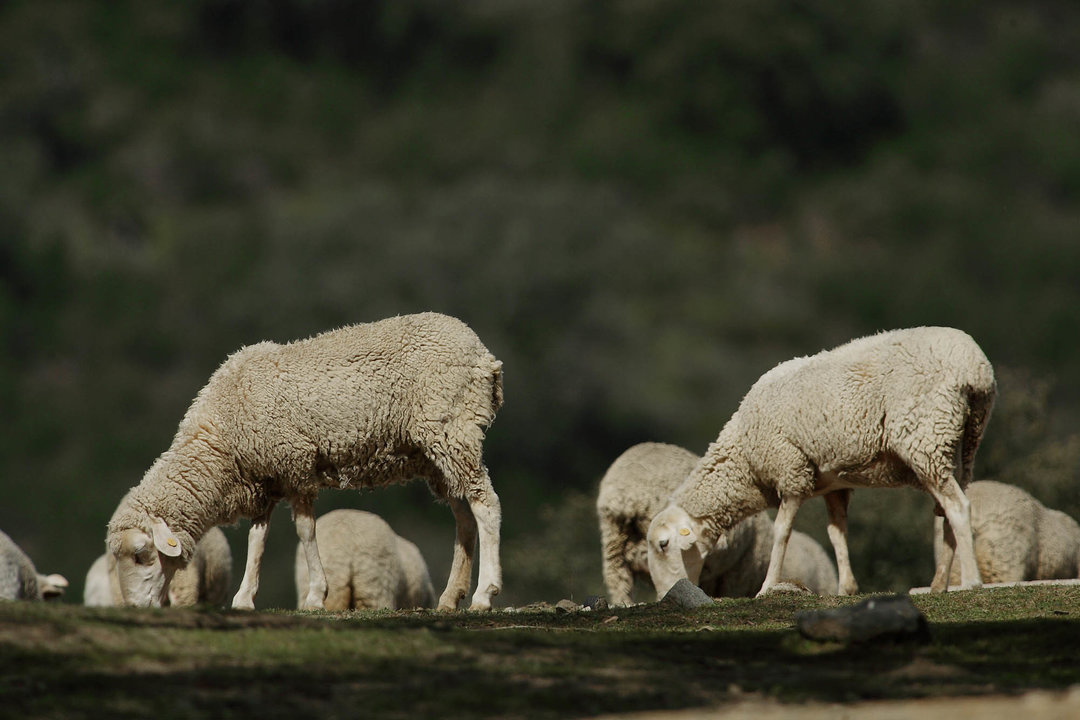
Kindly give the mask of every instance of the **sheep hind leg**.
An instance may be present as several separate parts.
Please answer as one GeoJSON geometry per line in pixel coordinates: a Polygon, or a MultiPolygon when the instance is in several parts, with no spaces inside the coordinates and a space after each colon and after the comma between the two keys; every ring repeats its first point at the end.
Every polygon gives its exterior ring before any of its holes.
{"type": "Polygon", "coordinates": [[[248,535],[248,545],[245,570],[240,586],[232,601],[232,608],[254,610],[254,598],[258,591],[261,563],[269,521],[270,511],[263,517],[253,518],[248,535]]]}
{"type": "Polygon", "coordinates": [[[935,525],[940,527],[943,540],[943,544],[933,579],[930,586],[931,592],[938,593],[946,591],[951,579],[951,570],[956,548],[956,541],[950,523],[942,517],[935,517],[935,525]]]}
{"type": "Polygon", "coordinates": [[[839,578],[838,587],[838,595],[855,595],[858,591],[858,585],[851,566],[847,541],[847,513],[851,492],[849,488],[828,493],[824,495],[828,516],[827,533],[834,550],[839,578]]]}
{"type": "Polygon", "coordinates": [[[760,597],[764,595],[778,582],[783,564],[787,546],[795,516],[802,502],[801,498],[793,496],[784,496],[781,501],[773,527],[773,541],[768,570],[761,588],[756,596],[760,597]]]}
{"type": "Polygon", "coordinates": [[[952,559],[954,554],[959,557],[961,578],[960,589],[974,589],[982,586],[981,576],[976,560],[974,550],[973,533],[970,518],[970,503],[956,480],[951,477],[940,487],[927,487],[942,508],[945,516],[945,546],[942,558],[936,570],[932,588],[937,593],[946,589],[952,559]]]}
{"type": "Polygon", "coordinates": [[[452,564],[446,587],[440,598],[438,606],[439,611],[456,610],[460,601],[467,595],[471,582],[471,574],[473,558],[475,551],[477,532],[476,520],[468,504],[462,500],[449,496],[447,500],[454,515],[456,524],[456,536],[452,564]]]}
{"type": "Polygon", "coordinates": [[[477,525],[479,537],[479,570],[477,588],[472,599],[470,610],[491,610],[491,599],[501,591],[502,583],[500,552],[501,507],[499,499],[492,486],[485,470],[483,470],[483,479],[474,495],[469,496],[468,501],[477,525]]]}
{"type": "Polygon", "coordinates": [[[316,525],[313,507],[313,499],[291,499],[294,524],[307,561],[308,573],[308,593],[300,609],[323,609],[328,587],[324,570],[318,551],[316,536],[316,525]]]}

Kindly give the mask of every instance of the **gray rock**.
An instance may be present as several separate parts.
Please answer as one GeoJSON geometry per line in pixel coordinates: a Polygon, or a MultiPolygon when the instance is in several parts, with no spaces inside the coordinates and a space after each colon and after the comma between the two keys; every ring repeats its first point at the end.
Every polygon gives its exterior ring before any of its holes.
{"type": "Polygon", "coordinates": [[[711,605],[715,602],[698,587],[687,579],[683,578],[676,582],[665,595],[661,602],[676,605],[683,608],[691,609],[711,605]]]}
{"type": "Polygon", "coordinates": [[[872,597],[853,605],[834,609],[796,612],[795,623],[798,631],[806,638],[818,641],[832,641],[844,643],[860,643],[872,640],[913,640],[919,642],[929,642],[929,628],[925,618],[906,594],[872,597]]]}
{"type": "Polygon", "coordinates": [[[555,604],[556,613],[571,613],[582,609],[582,606],[569,599],[564,599],[555,604]]]}

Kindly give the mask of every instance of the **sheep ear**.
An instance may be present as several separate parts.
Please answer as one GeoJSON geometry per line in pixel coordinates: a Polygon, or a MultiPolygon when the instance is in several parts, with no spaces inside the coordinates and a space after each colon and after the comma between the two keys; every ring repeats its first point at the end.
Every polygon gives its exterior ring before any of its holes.
{"type": "Polygon", "coordinates": [[[678,545],[681,551],[685,551],[690,549],[696,541],[696,535],[691,528],[685,525],[681,525],[678,530],[678,545]]]}
{"type": "Polygon", "coordinates": [[[182,549],[180,541],[171,531],[163,519],[159,518],[154,518],[154,523],[152,529],[155,548],[162,554],[171,557],[177,557],[181,555],[182,549]]]}

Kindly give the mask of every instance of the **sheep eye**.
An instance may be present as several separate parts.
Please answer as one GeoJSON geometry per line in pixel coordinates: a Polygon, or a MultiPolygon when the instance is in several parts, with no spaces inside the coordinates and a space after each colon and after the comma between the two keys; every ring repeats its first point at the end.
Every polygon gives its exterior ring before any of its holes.
{"type": "Polygon", "coordinates": [[[668,539],[662,539],[664,540],[660,540],[658,544],[661,551],[666,551],[669,541],[668,539]]]}

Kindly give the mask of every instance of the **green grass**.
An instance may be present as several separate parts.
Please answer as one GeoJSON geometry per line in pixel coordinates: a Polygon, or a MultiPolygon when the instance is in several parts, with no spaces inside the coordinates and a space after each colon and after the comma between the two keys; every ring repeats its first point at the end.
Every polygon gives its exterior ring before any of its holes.
{"type": "Polygon", "coordinates": [[[716,706],[750,696],[792,703],[959,696],[1064,688],[1080,682],[1074,651],[1080,638],[1080,587],[1038,587],[1001,589],[912,598],[931,624],[930,644],[883,643],[849,647],[806,641],[793,628],[792,617],[798,610],[839,606],[857,599],[782,595],[756,600],[724,600],[711,609],[679,611],[653,604],[624,609],[563,615],[545,609],[492,613],[376,612],[343,614],[282,612],[246,613],[205,609],[179,610],[92,609],[62,604],[0,603],[0,707],[12,717],[297,717],[568,717],[659,708],[716,706]]]}

